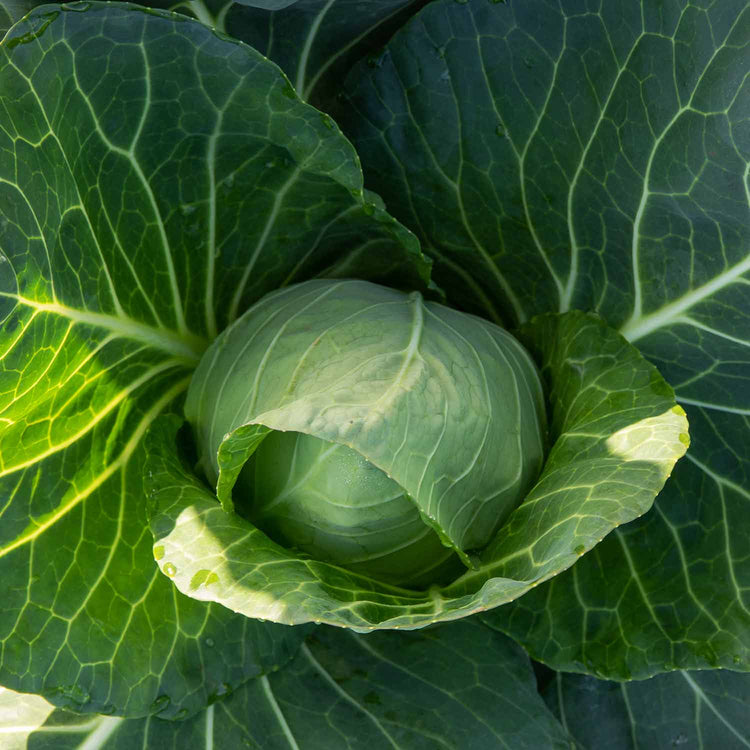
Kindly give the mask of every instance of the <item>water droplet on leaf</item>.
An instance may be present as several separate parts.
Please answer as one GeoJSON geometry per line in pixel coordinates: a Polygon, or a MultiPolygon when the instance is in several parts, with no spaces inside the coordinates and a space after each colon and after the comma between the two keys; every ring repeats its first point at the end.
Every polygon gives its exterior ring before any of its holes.
{"type": "Polygon", "coordinates": [[[170,577],[175,577],[177,570],[174,564],[168,562],[164,565],[163,570],[164,574],[170,577]]]}

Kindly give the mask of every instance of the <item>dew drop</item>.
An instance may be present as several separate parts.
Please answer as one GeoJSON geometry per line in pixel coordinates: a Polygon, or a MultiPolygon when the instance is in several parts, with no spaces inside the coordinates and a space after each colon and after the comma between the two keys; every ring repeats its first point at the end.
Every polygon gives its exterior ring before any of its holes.
{"type": "Polygon", "coordinates": [[[158,545],[153,548],[153,554],[156,561],[160,560],[164,557],[165,553],[165,547],[162,545],[158,545]]]}
{"type": "Polygon", "coordinates": [[[495,132],[497,136],[501,137],[505,137],[506,135],[506,131],[504,127],[500,124],[498,124],[495,129],[495,132]]]}
{"type": "Polygon", "coordinates": [[[209,637],[205,639],[205,643],[207,647],[213,647],[215,644],[215,640],[209,637]]]}
{"type": "Polygon", "coordinates": [[[169,562],[164,565],[163,570],[164,574],[170,577],[174,577],[177,572],[175,565],[169,562]]]}
{"type": "Polygon", "coordinates": [[[196,206],[192,204],[183,204],[179,207],[181,212],[184,216],[188,216],[192,214],[196,211],[196,206]]]}
{"type": "Polygon", "coordinates": [[[585,553],[586,549],[584,545],[579,545],[574,548],[574,551],[577,555],[581,555],[585,553]]]}
{"type": "Polygon", "coordinates": [[[321,119],[325,127],[331,130],[335,129],[335,124],[332,118],[328,114],[323,114],[321,119]]]}

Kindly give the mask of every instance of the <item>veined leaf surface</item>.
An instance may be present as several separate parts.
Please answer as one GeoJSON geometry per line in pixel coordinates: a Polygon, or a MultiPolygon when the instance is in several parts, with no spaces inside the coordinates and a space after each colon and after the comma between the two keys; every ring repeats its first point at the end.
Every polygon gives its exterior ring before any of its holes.
{"type": "Polygon", "coordinates": [[[42,6],[10,31],[0,48],[0,592],[0,681],[13,689],[42,693],[55,703],[82,711],[179,716],[199,709],[222,684],[233,687],[288,660],[304,633],[254,622],[180,595],[154,564],[146,507],[142,437],[153,420],[182,397],[196,362],[210,339],[258,296],[302,274],[368,271],[372,252],[409,285],[426,271],[411,234],[363,196],[356,155],[329,119],[301,102],[276,66],[242,44],[222,38],[195,21],[122,3],[42,6]]]}
{"type": "Polygon", "coordinates": [[[375,67],[361,66],[347,82],[351,116],[341,120],[361,155],[369,185],[381,191],[389,208],[417,232],[453,302],[495,319],[524,320],[543,310],[595,309],[655,363],[689,414],[693,446],[647,517],[614,533],[572,569],[490,618],[539,658],[559,669],[586,670],[617,678],[642,677],[676,667],[750,669],[750,624],[748,548],[750,365],[750,9],[744,0],[708,4],[690,1],[607,3],[594,7],[573,0],[557,3],[534,0],[506,3],[436,1],[426,8],[388,44],[375,67]]]}
{"type": "Polygon", "coordinates": [[[543,693],[548,706],[570,733],[582,750],[595,750],[604,746],[616,750],[633,750],[637,748],[721,747],[730,750],[744,750],[750,746],[750,716],[747,709],[750,698],[750,675],[723,670],[681,671],[656,676],[646,680],[623,683],[595,679],[590,676],[558,673],[543,693]]]}
{"type": "Polygon", "coordinates": [[[71,750],[94,746],[99,750],[178,750],[201,747],[229,750],[245,747],[260,750],[434,750],[488,750],[508,748],[515,750],[563,750],[571,747],[569,738],[538,695],[529,659],[512,641],[479,624],[467,621],[413,634],[382,633],[366,637],[332,628],[319,628],[285,670],[250,682],[184,722],[171,722],[156,718],[83,717],[56,710],[36,696],[6,695],[15,711],[3,711],[3,692],[0,688],[0,735],[11,738],[11,750],[71,750]],[[19,719],[26,721],[26,731],[18,727],[19,719]]]}
{"type": "Polygon", "coordinates": [[[302,99],[335,116],[336,104],[342,81],[355,62],[376,52],[401,25],[427,4],[428,0],[308,0],[284,1],[284,7],[270,8],[270,3],[244,3],[234,0],[149,0],[145,5],[172,10],[192,16],[207,25],[248,43],[281,67],[302,99]]]}

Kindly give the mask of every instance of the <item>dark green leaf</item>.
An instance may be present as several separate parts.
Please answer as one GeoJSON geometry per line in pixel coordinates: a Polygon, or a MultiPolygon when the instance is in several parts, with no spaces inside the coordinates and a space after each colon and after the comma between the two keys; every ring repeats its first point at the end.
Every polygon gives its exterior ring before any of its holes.
{"type": "Polygon", "coordinates": [[[536,0],[499,4],[437,0],[392,39],[376,67],[360,66],[348,84],[352,115],[341,121],[360,152],[371,187],[380,189],[390,209],[415,230],[437,260],[436,276],[453,302],[494,318],[524,319],[542,310],[596,309],[658,366],[689,414],[693,446],[647,517],[613,534],[569,571],[490,618],[542,660],[560,669],[585,670],[616,677],[644,677],[666,669],[720,667],[750,669],[750,616],[745,591],[750,583],[746,552],[750,538],[748,444],[750,440],[750,188],[748,182],[750,155],[750,9],[744,0],[709,4],[684,1],[604,3],[594,9],[573,0],[557,4],[536,0]]]}
{"type": "Polygon", "coordinates": [[[600,680],[585,675],[558,674],[545,691],[545,698],[551,709],[579,744],[582,750],[598,750],[605,747],[609,750],[697,750],[701,748],[720,748],[724,750],[743,750],[750,747],[750,675],[719,670],[707,672],[676,672],[641,681],[622,683],[600,680]]]}
{"type": "Polygon", "coordinates": [[[271,2],[248,2],[241,4],[232,0],[150,0],[146,5],[165,8],[190,15],[210,26],[248,43],[281,67],[304,100],[329,112],[334,111],[344,78],[353,64],[360,59],[376,55],[379,49],[402,24],[429,1],[424,0],[299,0],[275,5],[280,10],[263,10],[271,7],[271,2]]]}
{"type": "Polygon", "coordinates": [[[181,722],[167,722],[157,718],[124,720],[110,717],[80,717],[57,710],[44,722],[52,707],[30,705],[40,699],[17,696],[19,715],[16,719],[3,712],[0,692],[0,732],[20,742],[8,750],[74,750],[86,742],[101,750],[178,750],[208,746],[218,750],[333,750],[562,750],[573,746],[538,694],[528,659],[516,645],[479,624],[466,621],[415,633],[379,633],[364,637],[330,628],[320,628],[287,669],[247,684],[191,719],[181,722]],[[26,721],[28,729],[11,734],[18,719],[26,721]]]}
{"type": "Polygon", "coordinates": [[[76,710],[172,716],[199,709],[221,684],[236,685],[287,660],[303,633],[253,622],[180,595],[154,564],[146,511],[141,438],[151,422],[184,392],[196,362],[211,337],[261,294],[302,274],[384,272],[412,287],[426,272],[413,236],[364,196],[356,154],[329,119],[300,101],[276,66],[246,46],[220,37],[193,20],[125,4],[83,4],[41,7],[10,31],[0,49],[0,561],[3,608],[0,618],[0,682],[14,689],[37,692],[76,710]],[[371,253],[384,262],[375,270],[371,253]]]}

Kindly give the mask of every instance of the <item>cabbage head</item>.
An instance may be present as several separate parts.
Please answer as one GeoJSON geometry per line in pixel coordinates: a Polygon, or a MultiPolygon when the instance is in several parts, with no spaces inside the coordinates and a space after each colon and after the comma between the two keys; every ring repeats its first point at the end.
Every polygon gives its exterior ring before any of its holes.
{"type": "Polygon", "coordinates": [[[407,294],[367,282],[315,280],[278,291],[262,299],[216,340],[203,359],[189,390],[185,412],[195,431],[202,471],[224,502],[280,546],[373,579],[406,588],[422,589],[451,582],[473,566],[472,559],[486,546],[538,477],[544,460],[546,421],[542,386],[533,360],[515,338],[493,323],[426,300],[417,292],[407,294]],[[222,446],[228,437],[247,429],[239,467],[233,452],[231,466],[221,466],[222,446]]]}

